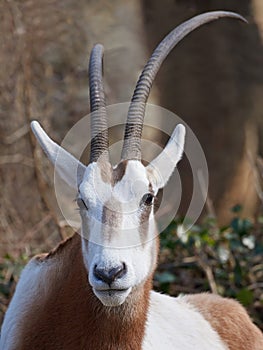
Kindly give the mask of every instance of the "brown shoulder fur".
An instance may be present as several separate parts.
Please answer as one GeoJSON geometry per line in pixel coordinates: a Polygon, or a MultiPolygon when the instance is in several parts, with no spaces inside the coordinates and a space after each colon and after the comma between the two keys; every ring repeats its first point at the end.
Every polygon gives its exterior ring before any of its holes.
{"type": "Polygon", "coordinates": [[[86,350],[90,349],[111,350],[141,350],[147,313],[149,294],[151,287],[151,278],[121,306],[113,309],[104,307],[95,296],[88,282],[88,274],[84,266],[81,249],[81,240],[78,234],[75,235],[63,242],[49,254],[43,254],[36,257],[32,260],[32,264],[41,271],[37,282],[37,293],[34,300],[32,300],[24,318],[27,321],[20,325],[20,346],[14,350],[26,350],[30,349],[45,350],[63,349],[72,350],[86,350]]]}
{"type": "Polygon", "coordinates": [[[204,293],[202,294],[198,294],[185,296],[185,299],[197,309],[218,333],[230,350],[263,350],[263,333],[253,324],[246,311],[237,301],[211,294],[204,293]]]}

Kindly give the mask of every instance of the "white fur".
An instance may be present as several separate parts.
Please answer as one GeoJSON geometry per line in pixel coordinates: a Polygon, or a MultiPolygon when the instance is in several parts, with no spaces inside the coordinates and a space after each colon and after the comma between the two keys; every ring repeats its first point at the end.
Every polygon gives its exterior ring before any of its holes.
{"type": "Polygon", "coordinates": [[[48,291],[44,288],[49,284],[41,283],[45,280],[46,274],[48,271],[47,264],[39,264],[36,260],[32,259],[26,266],[23,271],[18,282],[15,293],[12,299],[5,316],[1,331],[0,346],[0,350],[15,350],[19,349],[20,340],[23,336],[21,333],[21,325],[24,325],[28,316],[32,312],[32,308],[39,306],[39,297],[41,294],[41,300],[43,303],[48,291]]]}
{"type": "Polygon", "coordinates": [[[82,212],[82,233],[83,237],[89,236],[89,242],[82,241],[82,249],[85,266],[89,272],[89,280],[90,284],[93,288],[95,295],[101,300],[103,304],[112,306],[122,304],[125,300],[133,288],[145,281],[152,271],[155,265],[156,257],[156,250],[154,236],[156,232],[155,224],[152,210],[149,222],[148,231],[143,245],[140,229],[140,202],[144,194],[148,192],[149,182],[145,168],[139,161],[129,161],[123,178],[112,187],[109,183],[105,183],[101,177],[98,163],[93,163],[88,166],[84,176],[83,182],[80,186],[80,195],[85,201],[89,209],[82,212]],[[111,287],[117,289],[124,289],[127,291],[119,293],[103,292],[110,287],[102,281],[97,279],[93,273],[95,264],[99,269],[112,269],[123,263],[127,266],[127,272],[122,278],[115,280],[111,287]],[[102,223],[103,207],[107,202],[107,207],[115,214],[120,215],[120,222],[106,222],[102,223]]]}
{"type": "Polygon", "coordinates": [[[162,152],[147,166],[147,170],[149,173],[151,180],[153,184],[157,190],[164,187],[168,181],[170,177],[174,171],[178,163],[182,157],[184,149],[185,137],[185,128],[182,124],[178,124],[174,130],[167,144],[162,152]]]}
{"type": "MultiPolygon", "coordinates": [[[[174,298],[154,292],[151,292],[149,308],[147,318],[146,328],[142,350],[227,350],[227,348],[208,322],[204,319],[202,315],[186,302],[184,297],[174,298]]],[[[43,283],[48,276],[50,269],[57,269],[56,266],[45,264],[33,260],[28,263],[21,276],[14,296],[6,313],[2,329],[2,335],[0,341],[0,350],[18,350],[20,340],[23,336],[20,330],[20,325],[24,324],[32,311],[32,305],[38,306],[40,294],[43,304],[45,299],[52,291],[44,288],[47,283],[43,283]]]]}
{"type": "MultiPolygon", "coordinates": [[[[37,122],[32,122],[32,128],[42,147],[62,177],[66,180],[69,185],[75,188],[79,187],[79,195],[87,207],[81,208],[82,228],[82,250],[83,258],[89,277],[89,282],[95,294],[104,305],[115,306],[123,303],[133,288],[141,284],[150,276],[153,271],[157,257],[156,241],[154,238],[156,234],[156,227],[152,207],[148,223],[142,232],[141,221],[142,208],[140,204],[143,196],[149,192],[149,176],[154,184],[155,195],[168,180],[183,152],[185,129],[181,124],[176,128],[170,140],[161,155],[154,160],[147,169],[139,161],[129,160],[123,178],[114,185],[103,181],[99,162],[93,163],[86,167],[66,151],[50,139],[37,122]],[[95,265],[102,269],[109,270],[124,263],[127,271],[122,277],[115,280],[111,285],[111,289],[117,289],[123,291],[107,291],[109,285],[96,277],[93,272],[95,265]],[[109,218],[103,219],[103,211],[106,204],[109,210],[109,218]],[[79,166],[81,178],[77,177],[77,170],[79,166]],[[164,165],[167,160],[167,156],[171,162],[164,165]],[[88,238],[88,242],[84,238],[88,238]]],[[[12,302],[7,313],[3,328],[3,338],[1,342],[3,349],[15,347],[15,343],[19,336],[19,323],[25,316],[26,311],[33,307],[37,296],[40,269],[44,269],[34,260],[28,264],[22,275],[12,302]]],[[[41,300],[46,296],[41,290],[41,300]]]]}
{"type": "Polygon", "coordinates": [[[177,126],[164,150],[148,167],[144,167],[140,161],[129,160],[123,178],[113,186],[109,183],[103,181],[101,177],[100,162],[93,162],[87,167],[50,139],[37,122],[31,122],[32,129],[42,147],[63,179],[72,187],[76,189],[79,185],[79,195],[89,209],[82,208],[81,212],[82,224],[82,250],[84,263],[89,273],[89,281],[96,295],[104,304],[113,306],[123,303],[133,288],[146,280],[153,270],[156,260],[156,243],[154,239],[156,232],[156,226],[152,210],[150,214],[149,221],[144,228],[143,243],[142,241],[141,208],[140,204],[143,196],[149,192],[149,177],[154,187],[154,191],[156,195],[159,189],[165,185],[181,157],[183,152],[185,129],[181,124],[177,126]],[[116,280],[112,283],[111,288],[127,290],[119,293],[102,293],[101,290],[110,288],[107,284],[93,275],[95,264],[100,268],[109,270],[122,264],[126,264],[127,272],[123,277],[116,280]],[[111,220],[103,220],[103,212],[105,204],[113,215],[111,220]],[[114,213],[119,214],[120,220],[115,220],[114,213]],[[85,240],[89,239],[89,245],[85,240]]]}
{"type": "Polygon", "coordinates": [[[205,320],[201,314],[196,311],[187,303],[183,297],[174,298],[154,292],[151,292],[150,304],[146,327],[146,331],[143,343],[143,350],[227,350],[228,348],[222,341],[217,333],[212,328],[210,324],[205,320]]]}
{"type": "Polygon", "coordinates": [[[55,169],[63,180],[71,187],[77,191],[78,186],[83,176],[86,167],[78,160],[68,152],[53,141],[49,137],[45,132],[37,121],[31,121],[31,127],[33,132],[40,144],[42,148],[48,157],[55,167],[55,169]]]}

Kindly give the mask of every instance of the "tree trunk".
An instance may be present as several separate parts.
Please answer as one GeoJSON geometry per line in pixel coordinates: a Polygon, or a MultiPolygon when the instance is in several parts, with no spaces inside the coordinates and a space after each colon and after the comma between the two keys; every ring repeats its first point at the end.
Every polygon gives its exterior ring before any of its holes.
{"type": "MultiPolygon", "coordinates": [[[[157,78],[157,85],[160,91],[161,105],[176,113],[185,120],[198,137],[203,148],[207,159],[210,178],[209,194],[214,204],[218,218],[221,223],[228,222],[232,214],[230,208],[237,204],[243,205],[243,216],[254,216],[258,203],[258,197],[255,184],[255,161],[258,151],[259,120],[262,126],[262,105],[263,75],[262,69],[263,57],[263,52],[257,26],[255,24],[250,1],[221,1],[217,0],[201,1],[194,0],[182,1],[156,1],[144,0],[145,25],[149,46],[152,50],[156,45],[170,30],[183,21],[199,13],[220,9],[236,11],[248,19],[249,25],[230,19],[221,19],[197,30],[184,40],[168,57],[157,78]]],[[[185,197],[182,208],[184,212],[191,198],[191,173],[186,161],[184,161],[182,174],[185,197]]]]}

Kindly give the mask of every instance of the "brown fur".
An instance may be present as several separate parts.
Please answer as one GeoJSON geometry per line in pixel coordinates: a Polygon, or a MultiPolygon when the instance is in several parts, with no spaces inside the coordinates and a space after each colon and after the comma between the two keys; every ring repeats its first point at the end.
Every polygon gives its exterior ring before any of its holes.
{"type": "Polygon", "coordinates": [[[110,163],[100,159],[96,162],[99,166],[102,180],[106,183],[110,183],[113,186],[122,179],[125,174],[128,160],[124,160],[119,163],[116,168],[113,169],[110,163]]]}
{"type": "Polygon", "coordinates": [[[103,181],[103,182],[108,183],[112,183],[112,167],[110,163],[102,159],[99,159],[97,162],[98,165],[100,170],[101,177],[103,181]]]}
{"type": "Polygon", "coordinates": [[[122,218],[121,205],[119,201],[114,198],[112,198],[112,199],[105,203],[103,207],[102,218],[101,220],[103,224],[105,224],[109,225],[109,228],[115,229],[113,228],[119,227],[122,218]]]}
{"type": "Polygon", "coordinates": [[[103,234],[104,238],[105,239],[109,242],[111,242],[112,238],[116,237],[117,234],[118,236],[118,227],[120,226],[122,218],[122,215],[120,203],[115,199],[114,198],[110,201],[105,203],[103,207],[102,218],[101,222],[105,225],[103,234]]]}
{"type": "MultiPolygon", "coordinates": [[[[47,270],[47,276],[43,275],[49,281],[50,291],[45,292],[47,297],[32,301],[32,306],[26,318],[29,322],[21,325],[21,346],[15,350],[35,349],[40,350],[94,350],[137,350],[141,349],[144,332],[152,276],[146,281],[145,285],[132,292],[124,304],[115,308],[104,307],[93,293],[87,279],[87,273],[82,261],[81,242],[79,235],[75,235],[60,245],[57,249],[45,256],[43,255],[35,259],[35,264],[42,264],[47,270]]],[[[46,281],[42,279],[40,288],[45,290],[46,281]]]]}
{"type": "MultiPolygon", "coordinates": [[[[141,241],[143,248],[148,239],[150,238],[146,235],[149,231],[149,217],[151,213],[154,202],[153,205],[148,206],[146,205],[145,204],[141,210],[140,217],[140,224],[139,228],[141,241]]],[[[152,193],[153,195],[153,190],[152,185],[150,182],[148,187],[149,193],[152,193]]],[[[158,233],[156,230],[156,235],[157,237],[158,233]]],[[[155,199],[154,197],[154,201],[155,203],[155,199]]],[[[157,246],[159,247],[158,243],[157,246]]]]}
{"type": "MultiPolygon", "coordinates": [[[[94,294],[88,282],[88,273],[83,262],[80,236],[75,234],[48,254],[43,254],[36,257],[31,264],[35,264],[36,270],[40,268],[40,280],[36,280],[39,296],[32,298],[32,302],[23,318],[28,321],[20,325],[19,329],[20,337],[20,345],[14,350],[26,350],[31,349],[46,350],[141,350],[145,329],[150,290],[152,286],[152,274],[155,268],[158,253],[159,239],[156,235],[156,255],[152,253],[152,272],[146,282],[132,291],[123,305],[111,308],[103,306],[94,294]]],[[[263,350],[263,335],[251,321],[244,308],[235,301],[207,294],[185,296],[185,299],[197,309],[211,325],[220,336],[230,350],[263,350]]],[[[124,176],[127,163],[122,161],[122,165],[113,170],[108,167],[101,168],[102,176],[105,180],[118,181],[124,176]]],[[[151,209],[150,205],[141,212],[142,241],[148,240],[144,235],[151,209]]],[[[109,220],[112,228],[117,219],[116,212],[104,206],[104,220],[109,220]]]]}
{"type": "Polygon", "coordinates": [[[125,174],[128,162],[128,160],[122,160],[113,171],[113,184],[115,184],[121,180],[125,174]]]}
{"type": "MultiPolygon", "coordinates": [[[[48,254],[36,257],[32,263],[42,268],[41,280],[37,281],[41,299],[32,300],[31,306],[23,317],[28,322],[20,324],[20,345],[14,350],[26,350],[30,349],[45,350],[86,350],[90,349],[107,350],[141,350],[146,321],[152,276],[141,286],[134,290],[122,306],[114,308],[104,307],[93,293],[88,282],[87,272],[83,264],[81,248],[81,240],[78,234],[75,235],[59,245],[55,250],[48,254]]],[[[263,335],[251,321],[243,307],[235,301],[210,294],[199,294],[184,296],[184,299],[202,314],[220,336],[230,350],[263,350],[263,335]]]]}
{"type": "Polygon", "coordinates": [[[237,301],[221,297],[216,295],[203,293],[205,294],[200,294],[185,296],[186,300],[196,308],[212,326],[220,336],[222,340],[226,343],[230,350],[263,350],[263,335],[259,329],[252,323],[246,311],[237,301]]]}

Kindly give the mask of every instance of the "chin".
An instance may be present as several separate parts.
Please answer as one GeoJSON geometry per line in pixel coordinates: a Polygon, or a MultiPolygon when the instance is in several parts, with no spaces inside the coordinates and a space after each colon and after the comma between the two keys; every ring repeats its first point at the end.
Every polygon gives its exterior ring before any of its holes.
{"type": "Polygon", "coordinates": [[[110,289],[108,290],[101,290],[93,289],[93,291],[95,295],[101,302],[104,306],[111,307],[116,307],[122,305],[130,294],[132,288],[127,288],[129,289],[119,290],[110,289]]]}

